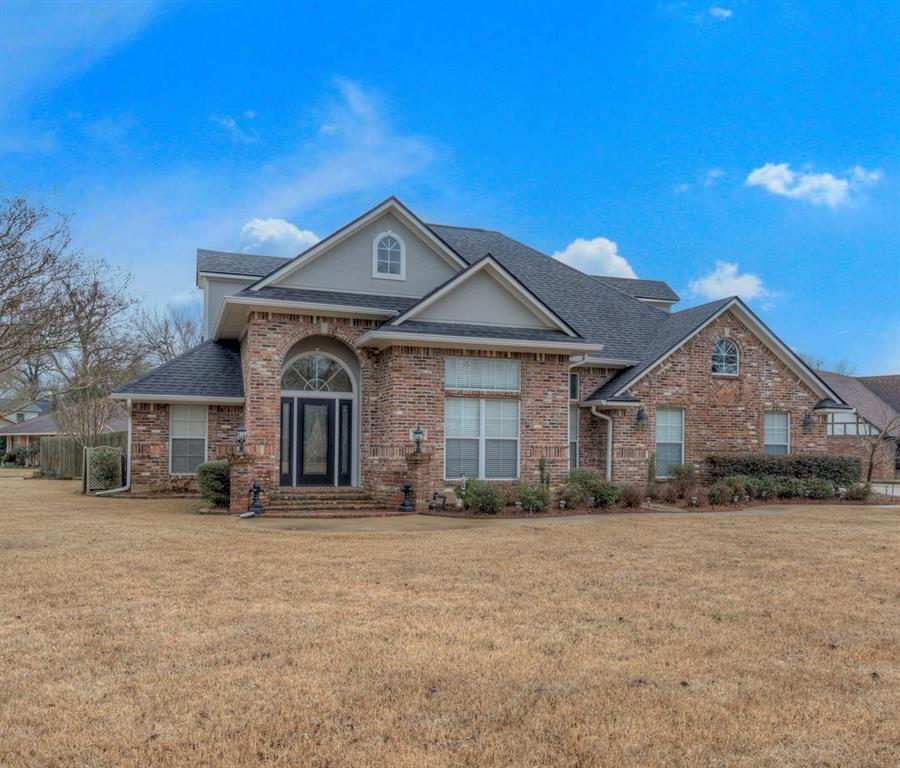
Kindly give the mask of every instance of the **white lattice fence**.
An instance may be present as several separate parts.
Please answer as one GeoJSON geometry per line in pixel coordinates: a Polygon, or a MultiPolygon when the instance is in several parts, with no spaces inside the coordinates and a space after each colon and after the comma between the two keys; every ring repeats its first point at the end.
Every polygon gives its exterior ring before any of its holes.
{"type": "Polygon", "coordinates": [[[123,483],[122,463],[123,449],[116,446],[85,447],[84,471],[85,475],[85,490],[89,492],[121,487],[123,483]]]}

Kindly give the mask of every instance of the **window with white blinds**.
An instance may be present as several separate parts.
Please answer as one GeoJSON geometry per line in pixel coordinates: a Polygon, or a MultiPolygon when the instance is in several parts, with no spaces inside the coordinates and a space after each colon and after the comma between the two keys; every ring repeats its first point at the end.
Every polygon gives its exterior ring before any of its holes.
{"type": "Polygon", "coordinates": [[[484,358],[462,358],[450,357],[445,360],[445,385],[446,389],[518,392],[520,387],[520,361],[484,358]]]}
{"type": "Polygon", "coordinates": [[[465,477],[475,477],[485,479],[516,479],[518,475],[519,441],[519,402],[515,400],[502,400],[467,398],[446,398],[445,403],[445,477],[450,480],[465,477]]]}
{"type": "Polygon", "coordinates": [[[197,467],[206,461],[207,453],[207,419],[208,407],[204,405],[174,405],[170,405],[170,473],[176,475],[196,473],[197,467]]]}
{"type": "Polygon", "coordinates": [[[785,412],[773,412],[764,414],[764,453],[769,454],[788,454],[790,439],[789,432],[789,414],[785,412]]]}
{"type": "Polygon", "coordinates": [[[680,409],[657,409],[656,414],[656,473],[658,478],[667,478],[669,474],[669,466],[684,463],[684,412],[680,409]]]}
{"type": "Polygon", "coordinates": [[[569,412],[569,469],[577,468],[578,464],[579,428],[580,412],[580,408],[576,406],[571,406],[569,412]]]}

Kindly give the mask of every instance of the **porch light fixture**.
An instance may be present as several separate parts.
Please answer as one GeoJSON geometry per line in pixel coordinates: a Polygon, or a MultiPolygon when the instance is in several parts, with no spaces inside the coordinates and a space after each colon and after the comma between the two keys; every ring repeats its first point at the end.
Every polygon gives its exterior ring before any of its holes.
{"type": "Polygon", "coordinates": [[[638,426],[642,427],[646,424],[647,420],[647,415],[644,407],[640,407],[636,415],[636,421],[638,426]]]}
{"type": "Polygon", "coordinates": [[[415,444],[415,454],[421,454],[421,446],[425,436],[425,434],[420,425],[417,425],[416,429],[412,433],[412,437],[415,444]]]}
{"type": "Polygon", "coordinates": [[[808,411],[804,416],[802,421],[802,425],[804,433],[810,433],[812,428],[813,423],[813,419],[811,414],[808,411]]]}
{"type": "Polygon", "coordinates": [[[246,430],[243,424],[238,427],[236,431],[238,446],[239,453],[244,453],[245,449],[246,436],[247,436],[246,430]]]}

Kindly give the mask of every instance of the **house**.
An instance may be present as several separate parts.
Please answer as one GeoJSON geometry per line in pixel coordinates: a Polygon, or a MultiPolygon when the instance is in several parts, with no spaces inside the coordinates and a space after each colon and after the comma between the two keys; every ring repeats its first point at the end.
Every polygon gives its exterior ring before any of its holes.
{"type": "MultiPolygon", "coordinates": [[[[5,453],[12,453],[18,449],[32,449],[32,453],[26,460],[28,466],[40,466],[40,441],[42,437],[50,437],[62,435],[62,431],[53,412],[48,412],[33,418],[27,419],[0,427],[0,440],[5,440],[5,453]]],[[[128,414],[122,409],[117,407],[110,421],[100,426],[100,432],[106,433],[110,432],[127,431],[128,427],[128,414]]]]}
{"type": "Polygon", "coordinates": [[[823,380],[848,404],[854,408],[854,412],[829,414],[827,424],[828,452],[840,455],[858,455],[863,461],[863,466],[867,467],[869,459],[869,448],[875,435],[887,430],[887,439],[880,441],[873,458],[873,479],[893,479],[900,471],[900,375],[869,377],[858,377],[823,371],[817,371],[823,380]]]}
{"type": "Polygon", "coordinates": [[[113,395],[127,403],[131,416],[131,486],[161,489],[180,483],[208,458],[232,457],[233,508],[245,508],[247,488],[254,477],[262,481],[265,498],[283,497],[299,486],[354,486],[384,503],[397,503],[403,483],[412,483],[419,508],[436,492],[464,477],[536,482],[542,463],[556,487],[572,466],[594,466],[615,482],[645,482],[650,458],[655,455],[657,476],[665,478],[672,463],[698,462],[713,452],[825,453],[828,449],[828,415],[853,411],[837,392],[784,343],[737,296],[674,312],[677,295],[662,282],[589,276],[495,230],[427,224],[393,196],[292,259],[198,250],[196,282],[203,291],[206,340],[188,353],[130,382],[113,395]],[[422,436],[420,453],[414,452],[417,429],[422,436]],[[238,452],[238,428],[246,435],[238,452]]]}
{"type": "Polygon", "coordinates": [[[38,400],[30,401],[13,398],[4,398],[0,405],[0,426],[21,423],[44,415],[50,412],[52,406],[50,400],[38,400]]]}

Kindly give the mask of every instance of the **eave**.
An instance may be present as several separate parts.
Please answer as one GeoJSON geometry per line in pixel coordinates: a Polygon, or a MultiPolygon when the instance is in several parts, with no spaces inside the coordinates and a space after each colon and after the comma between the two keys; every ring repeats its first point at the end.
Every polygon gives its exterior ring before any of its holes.
{"type": "Polygon", "coordinates": [[[375,348],[381,350],[393,345],[447,348],[467,348],[524,351],[535,352],[550,352],[556,354],[575,351],[601,351],[604,345],[547,341],[492,338],[415,333],[392,333],[388,330],[378,329],[365,334],[357,341],[357,346],[375,348]]]}

